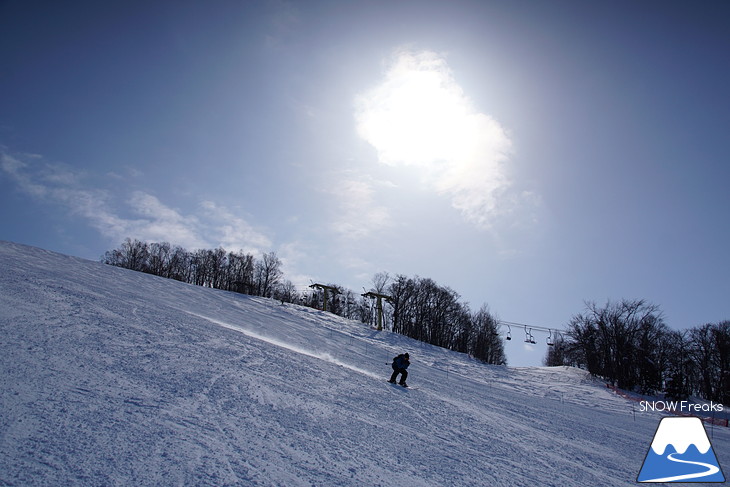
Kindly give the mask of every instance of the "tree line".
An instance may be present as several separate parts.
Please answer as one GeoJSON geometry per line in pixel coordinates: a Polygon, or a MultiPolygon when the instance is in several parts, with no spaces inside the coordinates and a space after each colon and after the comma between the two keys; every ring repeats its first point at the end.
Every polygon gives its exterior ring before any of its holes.
{"type": "Polygon", "coordinates": [[[592,375],[601,377],[620,388],[650,394],[663,390],[669,398],[683,399],[691,395],[730,405],[730,321],[708,324],[681,331],[669,329],[664,322],[660,308],[643,300],[622,300],[601,306],[591,302],[586,303],[585,311],[574,315],[569,322],[565,336],[558,337],[553,347],[549,347],[544,363],[549,366],[570,365],[587,369],[592,375]]]}
{"type": "Polygon", "coordinates": [[[238,252],[227,252],[221,248],[210,250],[201,249],[191,252],[179,246],[173,246],[166,242],[149,244],[138,240],[126,238],[119,248],[107,251],[101,259],[103,263],[206,287],[254,295],[271,297],[274,293],[287,288],[290,283],[282,282],[281,262],[273,251],[264,255],[259,259],[248,253],[238,252]]]}
{"type": "MultiPolygon", "coordinates": [[[[337,284],[326,284],[330,291],[325,294],[322,289],[302,290],[284,277],[281,262],[274,252],[265,253],[259,258],[244,252],[228,252],[221,248],[190,251],[167,243],[150,243],[128,238],[117,248],[106,252],[100,261],[104,263],[197,285],[250,295],[274,298],[284,303],[294,303],[320,309],[324,308],[337,315],[371,324],[376,320],[374,301],[337,284]]],[[[424,342],[468,354],[489,364],[507,364],[503,344],[499,334],[499,322],[484,305],[478,312],[472,312],[467,304],[461,302],[459,294],[447,287],[441,286],[431,279],[398,275],[392,278],[386,272],[374,275],[372,291],[390,296],[389,305],[383,307],[384,328],[424,342]]]]}
{"type": "Polygon", "coordinates": [[[427,343],[467,354],[491,364],[506,364],[503,342],[499,333],[499,322],[489,311],[485,304],[476,312],[472,312],[467,304],[461,302],[458,293],[448,287],[440,286],[430,278],[410,277],[399,275],[384,289],[391,297],[392,306],[391,319],[393,331],[427,343]]]}

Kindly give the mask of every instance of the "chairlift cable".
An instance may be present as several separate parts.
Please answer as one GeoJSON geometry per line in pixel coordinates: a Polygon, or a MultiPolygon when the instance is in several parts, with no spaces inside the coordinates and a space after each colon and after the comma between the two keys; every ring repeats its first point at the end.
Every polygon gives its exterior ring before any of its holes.
{"type": "Polygon", "coordinates": [[[564,330],[560,330],[556,328],[551,328],[526,324],[522,323],[500,320],[496,321],[500,325],[504,325],[508,327],[508,331],[505,337],[506,340],[511,340],[511,326],[515,326],[522,327],[525,331],[525,343],[536,343],[532,331],[542,332],[548,334],[547,343],[550,347],[555,345],[555,340],[553,336],[553,332],[558,337],[562,338],[562,336],[565,332],[564,330]]]}

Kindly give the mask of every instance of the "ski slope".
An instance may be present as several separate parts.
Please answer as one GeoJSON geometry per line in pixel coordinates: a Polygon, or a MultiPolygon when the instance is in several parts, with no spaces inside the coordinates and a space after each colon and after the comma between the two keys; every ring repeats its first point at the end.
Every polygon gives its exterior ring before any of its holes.
{"type": "MultiPolygon", "coordinates": [[[[0,486],[64,485],[103,486],[211,485],[274,486],[611,486],[634,485],[660,419],[659,412],[643,412],[579,370],[566,368],[511,368],[485,365],[467,357],[312,309],[195,286],[7,242],[0,242],[0,486]],[[411,359],[408,390],[387,383],[392,356],[408,350],[411,359]]],[[[706,426],[720,465],[730,469],[730,435],[727,428],[706,426]]]]}

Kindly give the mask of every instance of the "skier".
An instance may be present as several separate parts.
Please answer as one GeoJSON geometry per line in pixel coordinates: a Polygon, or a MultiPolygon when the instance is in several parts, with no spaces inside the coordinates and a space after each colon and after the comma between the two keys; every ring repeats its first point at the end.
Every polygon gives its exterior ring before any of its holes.
{"type": "Polygon", "coordinates": [[[391,383],[396,383],[397,374],[401,374],[401,378],[399,384],[404,387],[408,387],[406,383],[406,379],[408,374],[406,370],[410,364],[409,357],[409,353],[404,353],[406,354],[401,354],[394,358],[392,363],[393,373],[389,381],[391,383]]]}

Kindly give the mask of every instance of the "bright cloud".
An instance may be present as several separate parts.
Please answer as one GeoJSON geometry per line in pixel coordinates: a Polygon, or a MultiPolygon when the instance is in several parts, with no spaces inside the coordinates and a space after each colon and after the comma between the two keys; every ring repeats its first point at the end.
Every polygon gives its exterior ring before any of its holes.
{"type": "Polygon", "coordinates": [[[397,51],[381,84],[356,97],[356,120],[358,134],[377,150],[379,161],[384,164],[412,166],[422,174],[427,185],[440,194],[448,195],[454,207],[460,210],[467,220],[483,228],[489,228],[493,218],[499,211],[498,196],[511,185],[504,167],[513,146],[504,128],[488,115],[478,112],[453,77],[444,59],[435,53],[428,51],[417,52],[397,51]]]}

